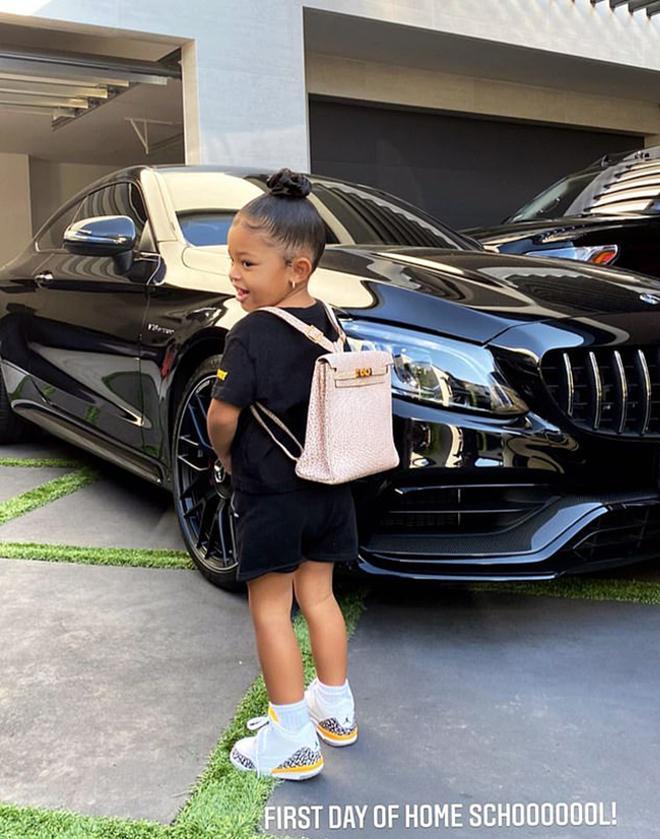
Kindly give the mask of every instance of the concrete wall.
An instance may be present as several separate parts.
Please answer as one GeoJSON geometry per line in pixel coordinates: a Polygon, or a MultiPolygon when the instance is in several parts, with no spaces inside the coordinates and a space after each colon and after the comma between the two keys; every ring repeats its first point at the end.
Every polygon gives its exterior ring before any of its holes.
{"type": "Polygon", "coordinates": [[[660,133],[660,106],[651,102],[639,101],[494,80],[469,77],[410,67],[404,67],[317,54],[309,54],[306,63],[307,86],[309,93],[388,104],[394,104],[489,116],[496,116],[646,135],[660,133]]]}
{"type": "Polygon", "coordinates": [[[0,204],[2,211],[0,229],[0,266],[16,256],[31,237],[31,218],[29,176],[29,161],[27,155],[2,153],[0,157],[0,204]]]}
{"type": "Polygon", "coordinates": [[[448,33],[564,55],[660,71],[660,23],[657,18],[649,20],[644,12],[631,16],[626,6],[611,10],[606,2],[594,5],[588,0],[303,0],[305,7],[448,33]]]}

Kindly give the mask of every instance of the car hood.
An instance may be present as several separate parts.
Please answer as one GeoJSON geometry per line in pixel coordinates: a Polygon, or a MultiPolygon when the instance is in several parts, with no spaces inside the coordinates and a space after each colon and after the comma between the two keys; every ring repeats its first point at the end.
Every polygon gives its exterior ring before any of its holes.
{"type": "Polygon", "coordinates": [[[635,215],[599,216],[591,215],[587,216],[570,216],[513,222],[493,226],[472,228],[460,231],[485,245],[497,246],[506,244],[507,242],[528,239],[535,243],[542,243],[570,239],[571,235],[577,233],[582,235],[597,231],[601,233],[606,229],[618,230],[624,223],[627,227],[634,222],[648,223],[648,218],[635,215]]]}
{"type": "Polygon", "coordinates": [[[414,247],[385,246],[370,248],[327,247],[322,266],[354,277],[370,292],[371,306],[341,306],[351,314],[386,320],[481,342],[487,341],[503,330],[522,322],[556,320],[581,317],[655,311],[654,302],[646,302],[642,295],[655,294],[660,299],[660,281],[644,275],[556,259],[526,257],[482,251],[443,250],[414,247]]]}
{"type": "MultiPolygon", "coordinates": [[[[312,295],[329,303],[350,317],[374,320],[485,343],[506,329],[524,323],[636,312],[653,313],[654,305],[643,300],[642,294],[657,294],[660,301],[660,281],[643,275],[558,259],[526,257],[485,251],[468,251],[420,247],[331,245],[326,247],[321,263],[312,276],[309,288],[312,295]]],[[[203,248],[205,260],[204,270],[210,270],[209,248],[203,248]]],[[[185,264],[193,266],[194,256],[189,254],[185,264]]]]}

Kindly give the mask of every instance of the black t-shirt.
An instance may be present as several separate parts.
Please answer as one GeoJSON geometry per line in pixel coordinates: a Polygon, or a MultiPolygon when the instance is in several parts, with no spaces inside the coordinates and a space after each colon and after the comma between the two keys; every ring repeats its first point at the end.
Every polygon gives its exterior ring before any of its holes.
{"type": "MultiPolygon", "coordinates": [[[[299,489],[314,483],[295,475],[296,462],[287,456],[256,419],[248,406],[256,401],[264,405],[278,417],[304,447],[310,389],[316,358],[329,351],[307,338],[284,320],[271,312],[254,310],[243,317],[231,328],[227,336],[221,364],[212,388],[212,396],[242,408],[230,450],[232,463],[231,484],[237,490],[254,493],[283,492],[299,489]]],[[[305,323],[317,326],[330,341],[337,341],[338,334],[320,300],[308,307],[280,307],[290,312],[305,323]]],[[[260,416],[279,441],[297,458],[301,450],[292,437],[257,407],[260,416]]],[[[341,349],[349,349],[345,341],[341,349]]]]}

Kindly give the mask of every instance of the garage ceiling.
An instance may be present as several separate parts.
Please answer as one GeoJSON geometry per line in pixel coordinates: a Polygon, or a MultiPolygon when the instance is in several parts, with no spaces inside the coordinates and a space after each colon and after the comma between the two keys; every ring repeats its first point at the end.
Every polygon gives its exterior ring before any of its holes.
{"type": "Polygon", "coordinates": [[[50,114],[55,128],[104,103],[115,96],[138,84],[155,86],[166,85],[169,78],[180,78],[180,66],[173,62],[143,62],[127,59],[70,53],[4,48],[0,46],[0,110],[44,114],[50,114]]]}
{"type": "Polygon", "coordinates": [[[0,26],[0,117],[3,129],[0,135],[0,152],[21,153],[51,161],[104,164],[140,163],[184,159],[181,73],[176,45],[169,41],[150,42],[138,39],[102,37],[17,26],[0,26]],[[119,54],[103,53],[116,47],[119,54]]]}
{"type": "Polygon", "coordinates": [[[0,152],[12,152],[58,162],[128,165],[132,163],[167,162],[161,155],[165,144],[168,151],[167,159],[179,161],[184,159],[183,151],[181,82],[177,80],[169,80],[167,86],[148,88],[139,85],[130,89],[98,109],[56,130],[52,128],[50,115],[13,112],[1,115],[3,130],[0,134],[0,152]],[[139,121],[145,118],[158,121],[149,125],[151,154],[147,155],[135,131],[127,120],[132,117],[139,121]]]}

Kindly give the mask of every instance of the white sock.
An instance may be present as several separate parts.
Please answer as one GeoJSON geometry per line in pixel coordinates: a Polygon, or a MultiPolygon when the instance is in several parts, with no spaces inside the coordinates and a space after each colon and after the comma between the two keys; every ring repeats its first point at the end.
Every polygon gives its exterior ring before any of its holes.
{"type": "Polygon", "coordinates": [[[317,690],[319,697],[329,704],[333,704],[344,699],[352,698],[352,692],[347,679],[340,685],[328,685],[320,681],[317,676],[317,690]]]}
{"type": "Polygon", "coordinates": [[[306,702],[304,698],[294,703],[282,704],[278,704],[270,703],[278,718],[282,726],[289,730],[298,730],[310,720],[309,710],[306,702]]]}

